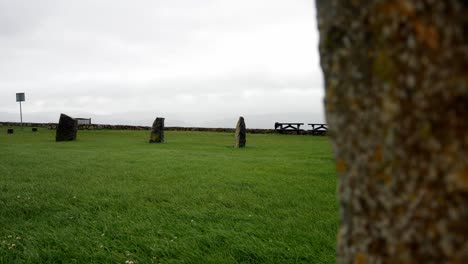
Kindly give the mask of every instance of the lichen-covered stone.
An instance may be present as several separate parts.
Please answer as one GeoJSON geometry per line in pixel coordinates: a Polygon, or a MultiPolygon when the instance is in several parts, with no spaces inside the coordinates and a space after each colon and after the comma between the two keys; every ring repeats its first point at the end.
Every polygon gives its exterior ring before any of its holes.
{"type": "Polygon", "coordinates": [[[325,103],[327,118],[334,147],[339,178],[339,191],[341,226],[338,238],[338,263],[468,263],[468,60],[468,2],[457,0],[436,1],[424,0],[317,0],[321,63],[325,75],[326,93],[325,103]]]}
{"type": "Polygon", "coordinates": [[[241,148],[245,147],[246,143],[246,127],[245,122],[243,117],[240,117],[237,123],[235,133],[235,148],[241,148]]]}
{"type": "Polygon", "coordinates": [[[56,140],[57,142],[62,141],[71,141],[76,140],[77,136],[78,127],[78,123],[77,120],[67,115],[61,113],[60,117],[56,132],[56,140]]]}
{"type": "Polygon", "coordinates": [[[149,143],[164,143],[164,121],[165,119],[163,118],[157,117],[154,122],[153,124],[151,133],[149,143]]]}

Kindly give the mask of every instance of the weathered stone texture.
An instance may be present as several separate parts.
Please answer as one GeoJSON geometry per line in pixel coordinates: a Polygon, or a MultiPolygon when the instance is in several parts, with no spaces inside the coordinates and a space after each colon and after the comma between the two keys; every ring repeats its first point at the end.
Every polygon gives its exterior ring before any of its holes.
{"type": "Polygon", "coordinates": [[[56,141],[71,141],[76,140],[77,136],[78,126],[77,120],[67,115],[61,113],[60,117],[56,132],[56,141]]]}
{"type": "Polygon", "coordinates": [[[246,143],[246,127],[245,122],[243,117],[240,117],[237,123],[235,133],[235,148],[241,148],[245,147],[246,143]]]}
{"type": "Polygon", "coordinates": [[[153,124],[151,133],[149,143],[164,143],[164,121],[165,119],[163,118],[157,117],[154,122],[153,124]]]}
{"type": "Polygon", "coordinates": [[[338,238],[338,263],[468,263],[468,44],[468,2],[457,0],[436,1],[432,0],[317,0],[321,60],[326,82],[326,113],[336,156],[336,168],[339,175],[339,190],[341,226],[338,238]]]}

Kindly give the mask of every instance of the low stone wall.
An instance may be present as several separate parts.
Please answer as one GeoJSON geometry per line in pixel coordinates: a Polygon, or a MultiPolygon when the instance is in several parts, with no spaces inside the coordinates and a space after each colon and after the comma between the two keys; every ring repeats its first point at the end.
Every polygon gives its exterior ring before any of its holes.
{"type": "MultiPolygon", "coordinates": [[[[91,124],[89,125],[79,125],[79,130],[100,130],[104,129],[109,130],[151,130],[151,126],[142,126],[120,125],[98,124],[91,124]]],[[[168,131],[190,131],[213,132],[219,132],[234,133],[236,129],[232,128],[216,128],[194,127],[166,127],[165,130],[168,131]]],[[[57,128],[58,123],[23,123],[23,124],[16,122],[0,122],[0,126],[15,126],[34,127],[45,128],[53,130],[57,128]]],[[[247,133],[252,134],[268,134],[279,133],[273,129],[247,129],[247,133]]],[[[312,131],[303,131],[299,134],[304,135],[313,135],[312,131]]],[[[289,132],[282,132],[285,134],[298,134],[294,131],[289,132]]]]}
{"type": "MultiPolygon", "coordinates": [[[[37,123],[25,122],[21,123],[15,122],[0,122],[0,127],[4,126],[7,127],[13,127],[11,126],[19,127],[23,126],[24,127],[37,127],[48,128],[49,124],[50,123],[37,123]]],[[[57,126],[57,123],[55,123],[55,126],[57,126]]]]}

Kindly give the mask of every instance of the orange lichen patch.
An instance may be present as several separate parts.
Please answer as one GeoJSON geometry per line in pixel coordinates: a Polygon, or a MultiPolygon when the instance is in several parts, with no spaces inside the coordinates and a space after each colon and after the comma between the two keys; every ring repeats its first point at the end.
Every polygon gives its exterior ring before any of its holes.
{"type": "Polygon", "coordinates": [[[432,238],[436,238],[439,234],[439,232],[436,224],[434,223],[429,224],[426,228],[426,231],[428,235],[432,238]]]}
{"type": "Polygon", "coordinates": [[[381,173],[376,176],[386,185],[390,185],[393,181],[393,180],[392,176],[389,175],[385,173],[381,173]]]}
{"type": "Polygon", "coordinates": [[[468,243],[465,242],[463,246],[455,255],[450,263],[459,264],[464,264],[468,263],[468,243]]]}
{"type": "Polygon", "coordinates": [[[351,98],[349,102],[349,108],[353,110],[357,111],[361,109],[360,105],[361,105],[359,100],[355,98],[351,98]]]}
{"type": "Polygon", "coordinates": [[[406,0],[400,0],[398,1],[388,1],[379,5],[377,8],[377,11],[382,13],[383,14],[394,14],[400,16],[409,17],[414,15],[415,11],[413,4],[410,1],[406,0]]]}
{"type": "Polygon", "coordinates": [[[439,34],[435,26],[429,25],[426,24],[419,20],[414,20],[413,24],[417,38],[418,40],[428,46],[429,48],[434,49],[438,49],[439,47],[439,34]]]}
{"type": "Polygon", "coordinates": [[[415,13],[415,9],[413,5],[410,1],[406,0],[399,0],[401,1],[397,1],[397,4],[401,13],[404,14],[408,15],[406,16],[411,16],[415,13]]]}
{"type": "Polygon", "coordinates": [[[344,173],[347,169],[347,165],[345,161],[341,159],[336,162],[336,171],[339,173],[344,173]]]}
{"type": "Polygon", "coordinates": [[[406,214],[407,212],[407,207],[405,204],[404,206],[398,205],[400,206],[396,206],[393,211],[393,215],[396,216],[401,216],[406,214]]]}
{"type": "Polygon", "coordinates": [[[468,167],[465,167],[460,170],[456,171],[449,176],[450,178],[454,183],[456,188],[464,192],[468,192],[468,167]]]}
{"type": "Polygon", "coordinates": [[[363,264],[367,263],[367,258],[365,254],[361,253],[357,253],[355,256],[355,263],[359,264],[363,264]]]}
{"type": "Polygon", "coordinates": [[[382,162],[383,160],[383,151],[381,146],[377,146],[379,147],[376,147],[372,156],[372,160],[376,162],[382,162]]]}

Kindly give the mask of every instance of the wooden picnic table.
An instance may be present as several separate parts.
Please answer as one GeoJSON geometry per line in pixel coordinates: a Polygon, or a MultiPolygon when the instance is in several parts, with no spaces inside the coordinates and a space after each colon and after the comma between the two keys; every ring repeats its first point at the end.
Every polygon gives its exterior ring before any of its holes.
{"type": "Polygon", "coordinates": [[[327,124],[323,124],[309,123],[308,126],[309,124],[312,128],[312,134],[319,134],[323,135],[327,133],[328,131],[328,126],[327,124]]]}
{"type": "Polygon", "coordinates": [[[280,133],[288,131],[294,131],[298,133],[296,134],[300,134],[301,131],[303,131],[300,127],[305,124],[303,123],[282,123],[276,122],[275,125],[275,130],[279,131],[280,133]]]}

